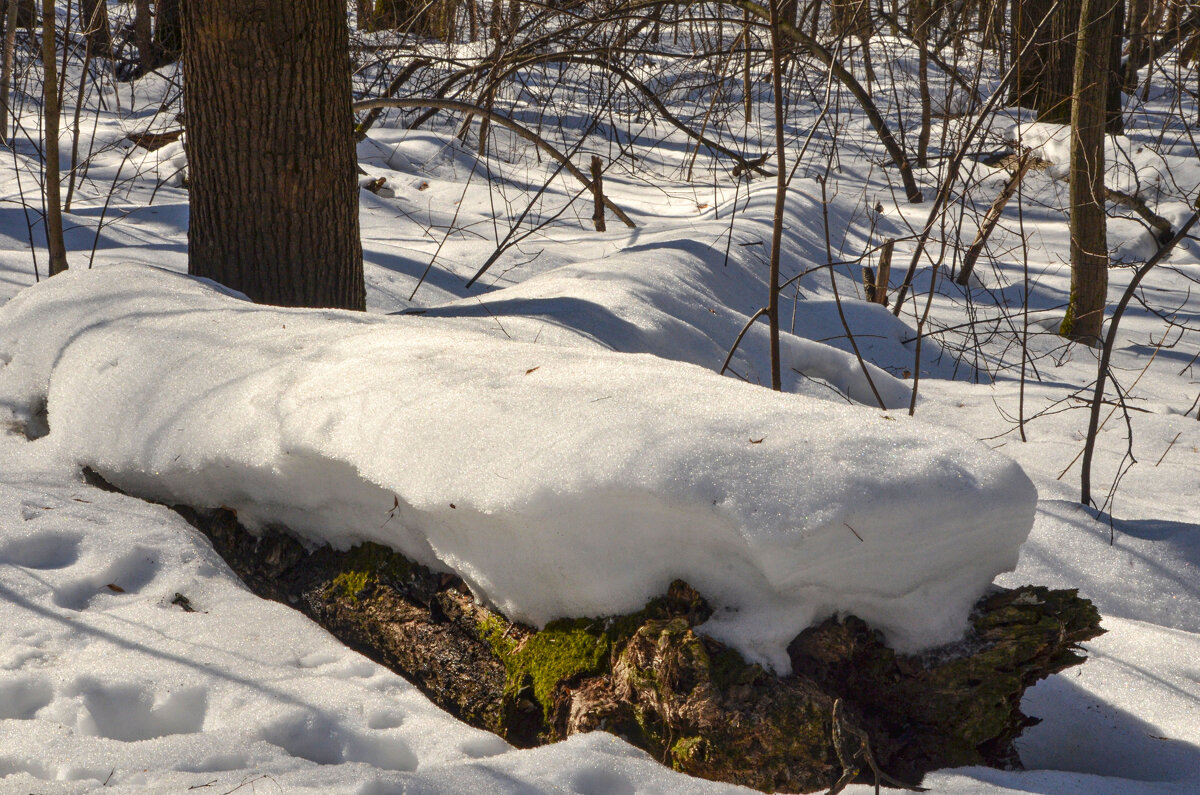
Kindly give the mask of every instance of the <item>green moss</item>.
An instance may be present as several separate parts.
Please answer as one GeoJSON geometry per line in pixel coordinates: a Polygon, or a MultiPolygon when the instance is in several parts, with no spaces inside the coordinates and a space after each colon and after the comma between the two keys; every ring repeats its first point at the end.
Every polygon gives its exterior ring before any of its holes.
{"type": "Polygon", "coordinates": [[[400,581],[405,580],[411,572],[413,564],[405,557],[385,546],[370,542],[366,542],[352,548],[344,559],[347,570],[365,571],[385,580],[400,581]]]}
{"type": "Polygon", "coordinates": [[[557,620],[519,642],[510,636],[508,623],[492,615],[481,621],[478,628],[480,638],[489,644],[506,669],[508,693],[513,696],[528,683],[532,684],[533,696],[543,710],[544,717],[549,721],[553,692],[558,683],[583,675],[592,676],[607,673],[614,650],[618,650],[636,633],[651,622],[669,622],[670,628],[677,632],[686,631],[693,619],[698,624],[708,617],[709,611],[702,598],[684,582],[676,581],[669,587],[667,595],[651,600],[642,610],[632,614],[599,619],[587,618],[557,620]]]}
{"type": "Polygon", "coordinates": [[[406,580],[412,572],[413,565],[407,558],[380,544],[367,542],[354,547],[340,559],[341,571],[335,576],[326,592],[326,596],[341,596],[356,605],[360,594],[370,585],[377,582],[400,582],[406,580]]]}
{"type": "Polygon", "coordinates": [[[1072,280],[1068,304],[1064,318],[1060,325],[1059,332],[1060,336],[1070,339],[1074,339],[1075,323],[1075,313],[1078,301],[1078,286],[1072,280]]]}
{"type": "Polygon", "coordinates": [[[354,604],[358,603],[358,594],[364,590],[371,578],[366,571],[344,571],[336,576],[329,587],[333,594],[338,595],[354,604]]]}
{"type": "Polygon", "coordinates": [[[507,688],[514,693],[527,679],[532,682],[533,694],[548,721],[552,704],[552,693],[558,683],[584,674],[595,675],[607,669],[611,640],[597,622],[586,619],[551,622],[541,631],[531,635],[519,645],[506,635],[507,628],[499,619],[490,616],[479,624],[480,637],[488,643],[504,665],[507,673],[507,688]]]}
{"type": "Polygon", "coordinates": [[[700,736],[689,736],[676,741],[670,749],[670,754],[674,767],[678,769],[685,763],[702,761],[705,756],[707,744],[704,738],[700,736]]]}
{"type": "Polygon", "coordinates": [[[507,637],[508,626],[497,615],[489,615],[479,623],[479,629],[480,637],[492,647],[493,651],[502,659],[511,654],[516,644],[513,640],[507,637]]]}
{"type": "Polygon", "coordinates": [[[726,647],[711,655],[710,669],[713,682],[723,690],[739,685],[753,685],[765,675],[765,671],[759,665],[747,663],[744,659],[736,650],[726,647]]]}

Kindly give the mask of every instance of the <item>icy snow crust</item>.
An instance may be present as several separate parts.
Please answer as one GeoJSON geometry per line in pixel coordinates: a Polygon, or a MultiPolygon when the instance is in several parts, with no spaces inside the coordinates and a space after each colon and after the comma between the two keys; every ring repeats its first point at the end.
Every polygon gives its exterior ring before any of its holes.
{"type": "Polygon", "coordinates": [[[508,342],[426,318],[258,307],[188,277],[138,265],[63,275],[26,291],[0,309],[0,347],[10,361],[0,371],[0,400],[22,416],[47,399],[54,457],[93,468],[128,491],[169,502],[232,507],[252,526],[281,521],[313,542],[381,541],[428,565],[457,572],[482,596],[512,618],[540,624],[557,617],[634,611],[676,577],[691,582],[719,608],[707,630],[756,659],[786,670],[786,643],[808,624],[836,612],[854,613],[883,630],[899,649],[914,650],[950,641],[962,633],[969,607],[998,573],[1011,569],[1032,523],[1037,493],[1018,465],[962,435],[872,410],[770,392],[690,366],[653,357],[508,342]]]}

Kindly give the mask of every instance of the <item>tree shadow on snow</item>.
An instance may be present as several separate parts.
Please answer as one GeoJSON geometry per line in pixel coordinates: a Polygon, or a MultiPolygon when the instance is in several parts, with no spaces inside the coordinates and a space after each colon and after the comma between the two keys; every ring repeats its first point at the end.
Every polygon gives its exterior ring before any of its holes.
{"type": "Polygon", "coordinates": [[[1139,787],[1137,783],[1194,781],[1200,778],[1200,746],[1161,735],[1161,731],[1132,714],[1107,703],[1075,684],[1069,674],[1050,677],[1027,692],[1021,707],[1026,713],[1044,720],[1028,730],[1016,742],[1025,771],[1017,772],[974,768],[957,772],[988,783],[1014,790],[1051,795],[1084,795],[1123,794],[1150,787],[1139,787]]]}

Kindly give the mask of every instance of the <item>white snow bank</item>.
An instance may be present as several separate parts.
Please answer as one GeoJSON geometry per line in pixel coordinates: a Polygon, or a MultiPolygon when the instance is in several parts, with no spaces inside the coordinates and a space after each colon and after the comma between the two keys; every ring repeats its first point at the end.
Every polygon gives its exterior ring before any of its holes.
{"type": "MultiPolygon", "coordinates": [[[[1200,185],[1200,166],[1195,157],[1164,154],[1159,147],[1134,140],[1124,135],[1108,134],[1106,138],[1106,187],[1142,197],[1155,211],[1168,217],[1179,210],[1172,205],[1181,204],[1186,211],[1200,185]]],[[[1070,126],[1040,122],[1027,122],[1011,125],[1004,136],[1007,141],[1030,148],[1035,156],[1050,162],[1050,174],[1055,178],[1064,180],[1069,176],[1071,139],[1070,126]]]]}
{"type": "Polygon", "coordinates": [[[1032,522],[1036,491],[1017,465],[969,438],[901,417],[768,391],[655,357],[504,342],[430,318],[258,307],[192,279],[151,268],[130,266],[61,275],[17,295],[0,313],[0,403],[24,420],[47,400],[51,433],[38,443],[67,466],[89,465],[126,490],[167,501],[235,508],[250,525],[281,521],[309,539],[345,547],[358,540],[379,540],[431,566],[456,571],[484,598],[513,618],[539,624],[556,617],[633,611],[679,577],[695,585],[718,609],[707,630],[756,659],[786,669],[785,644],[809,623],[836,612],[853,612],[879,628],[901,649],[914,650],[953,640],[962,632],[969,607],[997,574],[1013,567],[1032,522]]]}

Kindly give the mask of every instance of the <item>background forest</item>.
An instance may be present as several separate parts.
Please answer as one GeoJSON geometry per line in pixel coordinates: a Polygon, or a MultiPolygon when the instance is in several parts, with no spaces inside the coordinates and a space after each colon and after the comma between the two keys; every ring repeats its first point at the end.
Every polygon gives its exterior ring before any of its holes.
{"type": "MultiPolygon", "coordinates": [[[[965,632],[969,613],[995,586],[1076,589],[1101,612],[1105,633],[1082,645],[1088,661],[1016,694],[1029,726],[989,750],[963,718],[962,750],[923,767],[898,750],[844,759],[839,717],[824,714],[819,787],[862,791],[890,773],[940,792],[1193,792],[1200,783],[1200,232],[1200,9],[1185,0],[783,0],[779,2],[283,0],[7,0],[0,74],[0,720],[0,791],[637,792],[818,789],[743,756],[719,774],[714,734],[638,738],[616,724],[555,723],[554,709],[600,661],[546,682],[519,657],[552,619],[630,615],[682,577],[711,604],[698,632],[769,677],[794,669],[797,632],[854,614],[926,670],[986,645],[965,632]],[[497,655],[504,702],[537,726],[536,740],[445,703],[322,630],[306,592],[264,594],[283,559],[327,545],[360,561],[369,541],[433,571],[417,584],[451,596],[497,655]],[[188,506],[260,535],[259,584],[167,504],[188,506]]],[[[329,604],[377,606],[386,566],[374,558],[322,586],[329,604]]]]}

